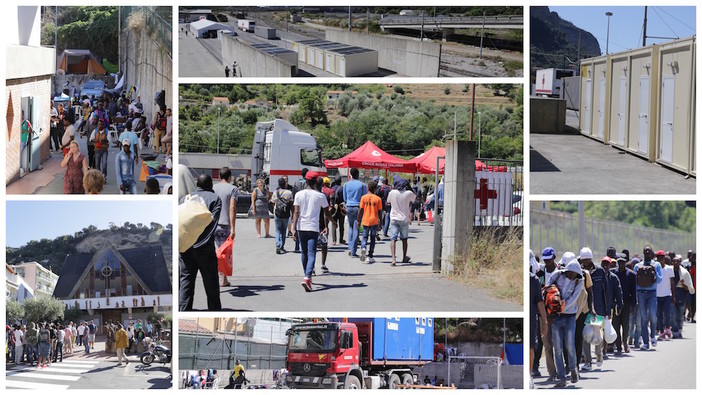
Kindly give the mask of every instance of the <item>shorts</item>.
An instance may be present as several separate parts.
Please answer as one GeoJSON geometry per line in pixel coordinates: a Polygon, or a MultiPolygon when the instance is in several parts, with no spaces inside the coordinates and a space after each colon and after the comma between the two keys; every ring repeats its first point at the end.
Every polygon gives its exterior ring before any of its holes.
{"type": "Polygon", "coordinates": [[[390,236],[391,240],[395,241],[399,238],[401,240],[407,240],[409,231],[409,221],[402,221],[390,220],[390,236]]]}
{"type": "Polygon", "coordinates": [[[42,357],[47,357],[49,356],[50,346],[48,343],[44,342],[40,342],[39,345],[39,356],[42,357]]]}
{"type": "Polygon", "coordinates": [[[88,338],[90,342],[94,342],[95,340],[95,334],[93,333],[94,334],[89,334],[88,338]]]}

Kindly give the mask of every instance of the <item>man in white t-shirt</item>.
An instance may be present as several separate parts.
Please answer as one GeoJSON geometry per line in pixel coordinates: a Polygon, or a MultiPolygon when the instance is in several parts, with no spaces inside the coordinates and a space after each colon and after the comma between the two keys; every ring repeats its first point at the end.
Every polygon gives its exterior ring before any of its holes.
{"type": "Polygon", "coordinates": [[[390,217],[390,232],[391,240],[390,245],[392,261],[392,266],[396,266],[396,242],[398,238],[402,241],[403,249],[403,256],[402,263],[406,263],[410,262],[410,258],[407,254],[410,216],[410,208],[416,197],[415,193],[411,191],[409,181],[395,175],[393,189],[388,195],[387,202],[391,206],[390,217]]]}
{"type": "Polygon", "coordinates": [[[76,328],[78,337],[77,340],[77,345],[82,346],[84,341],[86,341],[85,338],[85,330],[86,328],[84,322],[83,322],[76,328]]]}
{"type": "Polygon", "coordinates": [[[674,277],[674,272],[671,258],[662,250],[658,250],[656,255],[661,266],[662,281],[657,284],[656,288],[657,306],[658,338],[659,340],[672,339],[673,335],[672,330],[672,325],[670,319],[670,310],[672,302],[672,293],[674,277]]]}
{"type": "Polygon", "coordinates": [[[73,125],[73,118],[69,115],[67,113],[63,120],[64,124],[64,132],[61,140],[62,148],[67,149],[70,143],[75,137],[75,128],[73,125]]]}
{"type": "Polygon", "coordinates": [[[325,195],[315,189],[318,173],[309,171],[305,174],[306,184],[306,189],[296,193],[294,199],[294,210],[292,220],[292,233],[294,241],[299,237],[301,248],[301,258],[304,274],[305,274],[302,283],[303,288],[308,292],[312,291],[311,277],[314,270],[317,243],[320,233],[320,225],[319,216],[322,209],[327,219],[324,223],[324,228],[321,233],[325,235],[327,234],[326,224],[331,220],[327,199],[325,195]]]}

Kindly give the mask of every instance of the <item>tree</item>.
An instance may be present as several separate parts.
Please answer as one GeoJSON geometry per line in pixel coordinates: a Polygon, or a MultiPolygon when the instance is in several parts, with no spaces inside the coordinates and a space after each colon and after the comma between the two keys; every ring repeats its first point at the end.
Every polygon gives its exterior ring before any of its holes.
{"type": "Polygon", "coordinates": [[[64,316],[65,306],[61,300],[48,296],[40,296],[27,300],[24,304],[26,322],[44,322],[49,321],[62,320],[64,316]]]}
{"type": "Polygon", "coordinates": [[[68,322],[73,321],[71,322],[77,323],[79,319],[83,314],[82,310],[74,308],[69,308],[64,311],[64,321],[68,322]]]}
{"type": "Polygon", "coordinates": [[[25,315],[25,309],[22,304],[15,300],[10,299],[6,301],[6,319],[8,323],[20,322],[24,319],[25,315]]]}

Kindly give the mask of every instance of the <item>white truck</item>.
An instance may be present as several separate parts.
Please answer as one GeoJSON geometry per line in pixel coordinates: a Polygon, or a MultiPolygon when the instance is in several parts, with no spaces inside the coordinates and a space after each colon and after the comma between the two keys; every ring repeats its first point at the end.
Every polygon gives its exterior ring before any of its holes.
{"type": "Polygon", "coordinates": [[[562,78],[574,76],[575,70],[550,68],[548,69],[541,69],[536,71],[535,86],[534,92],[536,96],[559,97],[562,84],[562,78]]]}
{"type": "Polygon", "coordinates": [[[241,30],[247,32],[254,32],[255,30],[255,22],[250,20],[243,19],[239,19],[237,22],[237,27],[241,30]]]}
{"type": "Polygon", "coordinates": [[[252,150],[251,171],[251,185],[254,186],[258,178],[264,179],[269,178],[269,187],[272,191],[277,188],[279,178],[286,175],[290,185],[300,185],[302,167],[315,172],[323,176],[328,175],[322,160],[322,150],[312,135],[301,131],[291,124],[281,119],[257,123],[252,150]]]}

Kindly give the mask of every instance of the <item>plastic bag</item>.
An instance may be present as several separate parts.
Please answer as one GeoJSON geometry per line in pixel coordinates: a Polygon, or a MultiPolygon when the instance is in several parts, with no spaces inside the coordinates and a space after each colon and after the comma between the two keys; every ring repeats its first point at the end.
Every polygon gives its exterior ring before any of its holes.
{"type": "Polygon", "coordinates": [[[194,245],[201,234],[213,220],[213,216],[209,210],[203,199],[198,196],[194,196],[188,195],[183,203],[179,205],[178,211],[179,227],[178,225],[179,237],[179,252],[182,253],[186,251],[194,245]]]}
{"type": "Polygon", "coordinates": [[[583,340],[588,343],[592,343],[592,340],[594,336],[595,328],[591,325],[585,325],[583,331],[583,340]]]}
{"type": "Polygon", "coordinates": [[[593,333],[593,337],[590,343],[594,345],[601,344],[603,339],[602,333],[601,326],[592,325],[588,325],[593,327],[594,331],[593,333]]]}
{"type": "Polygon", "coordinates": [[[230,235],[225,242],[220,245],[216,252],[218,261],[218,271],[222,273],[227,276],[231,276],[233,271],[232,252],[234,240],[230,235]]]}
{"type": "Polygon", "coordinates": [[[607,343],[610,344],[614,343],[616,341],[617,337],[616,331],[612,325],[611,321],[609,318],[605,318],[604,323],[604,338],[607,343]]]}

